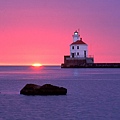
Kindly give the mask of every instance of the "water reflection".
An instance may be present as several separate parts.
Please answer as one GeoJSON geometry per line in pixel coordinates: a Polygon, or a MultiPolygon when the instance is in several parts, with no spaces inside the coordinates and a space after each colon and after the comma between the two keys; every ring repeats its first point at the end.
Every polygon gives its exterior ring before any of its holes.
{"type": "Polygon", "coordinates": [[[79,73],[78,69],[74,69],[73,71],[73,75],[76,76],[80,75],[79,74],[79,73]]]}

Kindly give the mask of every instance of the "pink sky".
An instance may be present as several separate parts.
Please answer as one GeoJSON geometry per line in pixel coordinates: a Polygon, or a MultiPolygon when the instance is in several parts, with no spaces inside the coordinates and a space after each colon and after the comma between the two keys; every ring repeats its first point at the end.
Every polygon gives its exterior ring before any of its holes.
{"type": "Polygon", "coordinates": [[[120,52],[119,48],[120,44],[120,12],[119,14],[120,9],[119,4],[120,6],[120,0],[0,0],[0,65],[6,65],[10,64],[19,65],[26,65],[35,63],[60,65],[63,61],[63,55],[69,55],[69,46],[72,42],[72,36],[73,32],[79,28],[81,36],[83,39],[83,41],[87,43],[89,48],[89,55],[94,55],[95,62],[120,62],[120,52]]]}

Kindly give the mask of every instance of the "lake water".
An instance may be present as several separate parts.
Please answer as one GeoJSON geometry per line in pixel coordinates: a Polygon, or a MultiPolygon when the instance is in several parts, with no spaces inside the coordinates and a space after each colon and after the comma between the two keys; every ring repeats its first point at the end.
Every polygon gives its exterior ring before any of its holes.
{"type": "Polygon", "coordinates": [[[24,67],[6,67],[8,66],[2,67],[1,65],[0,70],[0,120],[120,120],[120,69],[96,69],[98,68],[92,69],[87,68],[77,69],[61,69],[60,66],[43,66],[39,68],[31,67],[30,66],[24,67]],[[36,84],[41,85],[48,83],[59,86],[65,87],[68,91],[67,95],[59,96],[27,96],[19,94],[20,90],[28,83],[32,83],[36,84]]]}

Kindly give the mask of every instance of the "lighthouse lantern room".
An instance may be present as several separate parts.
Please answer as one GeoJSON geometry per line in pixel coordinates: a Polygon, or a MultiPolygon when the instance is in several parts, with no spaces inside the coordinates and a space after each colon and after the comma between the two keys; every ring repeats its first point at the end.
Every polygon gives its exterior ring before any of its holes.
{"type": "Polygon", "coordinates": [[[73,42],[77,42],[75,41],[80,40],[80,36],[78,31],[75,31],[73,37],[73,42]]]}

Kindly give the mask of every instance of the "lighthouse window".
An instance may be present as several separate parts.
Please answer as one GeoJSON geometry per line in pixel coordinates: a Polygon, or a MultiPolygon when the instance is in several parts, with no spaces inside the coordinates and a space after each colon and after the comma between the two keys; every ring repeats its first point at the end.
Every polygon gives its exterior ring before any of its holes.
{"type": "Polygon", "coordinates": [[[77,49],[79,49],[79,46],[77,46],[77,49]]]}
{"type": "Polygon", "coordinates": [[[74,49],[74,46],[72,46],[72,49],[74,49]]]}

